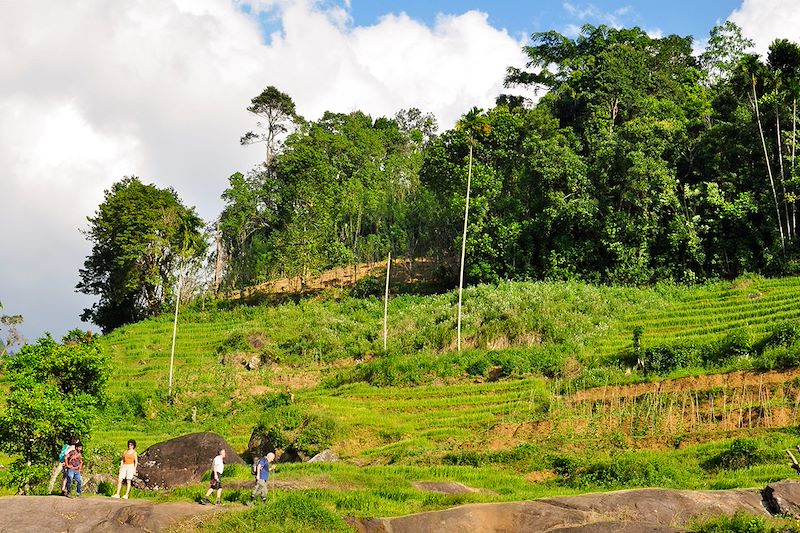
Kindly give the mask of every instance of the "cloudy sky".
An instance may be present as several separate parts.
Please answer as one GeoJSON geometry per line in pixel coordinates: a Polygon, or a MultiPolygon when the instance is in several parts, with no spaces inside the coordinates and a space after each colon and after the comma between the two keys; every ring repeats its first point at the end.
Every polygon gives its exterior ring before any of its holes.
{"type": "Polygon", "coordinates": [[[442,128],[448,128],[471,106],[488,107],[502,90],[502,78],[508,65],[524,66],[520,48],[531,32],[554,29],[573,37],[583,23],[641,27],[653,35],[693,35],[700,47],[712,26],[729,18],[740,25],[762,54],[774,38],[785,37],[800,43],[800,0],[674,0],[670,2],[596,0],[592,1],[330,0],[34,0],[27,2],[9,0],[0,4],[0,300],[5,314],[23,314],[25,338],[32,341],[48,331],[58,337],[73,327],[96,329],[77,318],[94,299],[74,292],[79,269],[91,248],[81,233],[111,184],[127,175],[137,175],[146,183],[172,187],[209,222],[222,210],[220,196],[231,173],[250,169],[262,156],[261,147],[239,147],[238,138],[254,126],[244,107],[265,87],[273,84],[294,98],[301,115],[316,119],[326,110],[344,112],[359,109],[379,117],[411,106],[435,113],[442,128]]]}

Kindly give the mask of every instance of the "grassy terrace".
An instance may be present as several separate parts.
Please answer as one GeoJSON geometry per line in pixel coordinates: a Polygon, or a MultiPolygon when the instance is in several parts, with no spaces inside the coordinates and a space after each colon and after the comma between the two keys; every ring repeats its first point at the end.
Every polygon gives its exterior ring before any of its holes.
{"type": "MultiPolygon", "coordinates": [[[[430,423],[459,435],[458,428],[487,428],[499,422],[530,419],[536,412],[542,414],[556,385],[532,374],[527,376],[513,372],[492,384],[490,376],[460,372],[409,383],[398,379],[397,384],[418,386],[379,388],[335,379],[359,370],[354,361],[362,359],[380,362],[382,349],[382,303],[376,299],[357,300],[320,297],[293,303],[224,309],[181,310],[175,357],[175,405],[165,405],[172,326],[170,314],[119,329],[102,340],[114,360],[110,391],[115,402],[130,404],[140,417],[129,423],[124,415],[100,432],[105,440],[122,443],[131,432],[156,437],[207,427],[218,430],[243,447],[259,411],[257,398],[265,392],[292,389],[301,403],[326,412],[347,426],[367,432],[384,425],[391,428],[380,447],[396,447],[407,435],[423,433],[430,423]],[[241,362],[253,357],[272,363],[257,370],[247,371],[241,362]],[[191,407],[198,408],[197,423],[189,422],[191,407]]],[[[465,291],[464,332],[467,358],[474,357],[479,365],[481,354],[514,351],[532,359],[556,355],[564,374],[587,372],[609,360],[616,366],[621,355],[631,350],[633,328],[641,327],[643,346],[680,341],[711,342],[736,329],[758,336],[780,323],[800,317],[800,278],[764,279],[757,276],[687,288],[663,285],[650,289],[598,287],[574,283],[506,283],[496,287],[478,286],[465,291]]],[[[456,360],[451,350],[455,343],[454,294],[425,297],[399,296],[390,301],[389,339],[390,355],[402,362],[400,372],[412,372],[419,361],[456,360]]],[[[602,383],[642,379],[611,370],[602,383]]],[[[390,382],[395,368],[382,369],[390,382]]]]}
{"type": "MultiPolygon", "coordinates": [[[[235,307],[225,302],[180,310],[176,350],[173,403],[166,400],[173,316],[166,315],[122,328],[101,339],[112,359],[109,406],[90,443],[96,468],[113,470],[113,457],[129,438],[136,438],[142,449],[159,441],[195,431],[217,431],[242,453],[257,422],[287,416],[268,403],[279,392],[294,394],[290,410],[334,421],[330,444],[344,461],[337,465],[279,465],[277,478],[292,483],[297,491],[275,492],[274,510],[290,504],[297,508],[324,509],[333,516],[385,516],[441,508],[467,502],[511,500],[627,487],[722,488],[755,486],[793,476],[782,450],[800,444],[795,425],[800,402],[800,372],[791,366],[768,374],[740,372],[756,368],[753,357],[738,358],[718,366],[681,368],[668,374],[645,374],[629,368],[634,328],[641,328],[643,348],[678,343],[709,344],[736,332],[755,342],[780,325],[800,320],[800,278],[766,279],[755,276],[692,287],[662,285],[649,289],[598,287],[576,283],[507,283],[466,289],[464,297],[464,353],[455,354],[455,295],[394,296],[389,305],[389,353],[383,353],[381,300],[353,299],[331,293],[294,302],[235,307]],[[484,491],[462,495],[437,495],[414,488],[419,480],[457,481],[484,491]],[[683,379],[670,388],[647,388],[652,381],[683,379]],[[254,359],[263,365],[248,371],[243,364],[254,359]]],[[[203,488],[199,485],[145,498],[193,499],[203,488]]],[[[216,519],[205,526],[209,530],[248,529],[234,520],[216,519]]],[[[245,488],[228,491],[231,502],[247,498],[245,488]]],[[[243,482],[249,477],[245,469],[229,474],[243,482]]],[[[797,354],[799,344],[780,353],[797,354]]]]}

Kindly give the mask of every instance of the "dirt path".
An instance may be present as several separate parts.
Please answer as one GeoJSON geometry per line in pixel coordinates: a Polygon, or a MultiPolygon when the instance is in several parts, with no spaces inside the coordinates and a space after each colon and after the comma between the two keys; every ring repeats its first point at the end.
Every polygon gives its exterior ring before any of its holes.
{"type": "Polygon", "coordinates": [[[106,497],[90,496],[69,499],[59,496],[13,496],[0,498],[0,533],[39,533],[48,531],[69,533],[98,532],[154,532],[161,531],[181,520],[200,515],[238,508],[236,505],[216,507],[202,506],[195,503],[182,502],[155,503],[145,500],[119,500],[106,497]]]}

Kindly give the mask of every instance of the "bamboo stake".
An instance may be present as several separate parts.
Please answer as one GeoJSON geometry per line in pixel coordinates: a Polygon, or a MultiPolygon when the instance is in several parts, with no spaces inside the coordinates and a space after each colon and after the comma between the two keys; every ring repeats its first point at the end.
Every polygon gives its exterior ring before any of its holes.
{"type": "Polygon", "coordinates": [[[792,464],[791,466],[795,471],[800,472],[800,465],[795,457],[789,449],[784,450],[787,454],[792,464]]]}
{"type": "Polygon", "coordinates": [[[383,345],[384,353],[387,352],[387,341],[388,333],[387,329],[388,315],[388,306],[389,286],[391,263],[391,252],[389,252],[387,260],[386,275],[385,288],[384,309],[383,332],[383,345]]]}
{"type": "Polygon", "coordinates": [[[457,324],[457,351],[461,353],[461,333],[462,311],[462,301],[465,255],[466,240],[467,234],[468,218],[472,169],[473,149],[472,143],[470,143],[469,152],[469,164],[465,206],[464,224],[462,240],[461,255],[459,283],[457,324]]]}

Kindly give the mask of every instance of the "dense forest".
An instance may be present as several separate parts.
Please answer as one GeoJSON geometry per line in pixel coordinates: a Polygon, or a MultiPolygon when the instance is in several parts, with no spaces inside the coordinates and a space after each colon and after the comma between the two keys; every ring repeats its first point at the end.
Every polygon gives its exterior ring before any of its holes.
{"type": "MultiPolygon", "coordinates": [[[[646,284],[665,279],[685,283],[736,276],[746,271],[775,275],[800,273],[796,229],[800,183],[795,162],[797,101],[800,91],[800,46],[783,38],[773,42],[765,59],[747,52],[753,46],[733,23],[713,27],[706,48],[698,54],[690,37],[652,37],[639,28],[625,29],[586,25],[575,39],[553,32],[535,33],[525,48],[528,64],[508,67],[505,86],[536,88],[536,101],[500,94],[493,109],[471,109],[452,130],[440,132],[433,116],[417,109],[403,110],[391,118],[329,112],[313,122],[300,117],[290,96],[271,86],[252,99],[248,109],[257,119],[257,128],[241,137],[242,144],[264,143],[264,162],[249,171],[233,173],[223,194],[224,210],[208,228],[210,247],[191,245],[202,230],[192,210],[184,208],[172,190],[174,217],[154,217],[145,233],[163,236],[160,247],[142,243],[141,250],[163,250],[147,261],[135,261],[136,251],[118,252],[131,260],[112,262],[115,244],[96,230],[101,213],[125,189],[146,187],[133,177],[109,190],[88,234],[94,245],[78,289],[101,296],[100,302],[83,314],[107,330],[145,315],[169,299],[177,265],[205,254],[214,290],[238,288],[281,276],[308,275],[331,267],[400,256],[435,258],[452,281],[459,265],[466,201],[469,207],[465,252],[467,282],[493,282],[505,279],[578,279],[602,283],[646,284]],[[138,280],[149,288],[130,296],[138,280]],[[116,289],[127,283],[128,293],[116,289]]],[[[110,211],[108,219],[116,225],[121,218],[110,211]]],[[[154,190],[148,193],[162,199],[164,191],[154,190]]]]}

